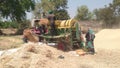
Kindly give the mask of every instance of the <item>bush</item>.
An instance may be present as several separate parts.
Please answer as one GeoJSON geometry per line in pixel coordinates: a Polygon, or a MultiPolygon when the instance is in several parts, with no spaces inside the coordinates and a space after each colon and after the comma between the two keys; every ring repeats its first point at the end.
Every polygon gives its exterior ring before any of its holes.
{"type": "Polygon", "coordinates": [[[30,27],[30,23],[31,24],[29,20],[26,20],[20,23],[19,24],[18,30],[17,30],[16,34],[18,35],[22,35],[24,30],[25,29],[30,27]]]}
{"type": "Polygon", "coordinates": [[[0,27],[3,28],[18,28],[18,24],[15,22],[0,22],[0,27]]]}
{"type": "Polygon", "coordinates": [[[7,28],[15,28],[19,31],[16,32],[16,34],[22,34],[24,29],[29,28],[31,23],[30,22],[29,20],[24,20],[26,21],[23,21],[19,23],[14,21],[12,22],[6,21],[8,22],[0,22],[0,28],[6,29],[7,28]]]}

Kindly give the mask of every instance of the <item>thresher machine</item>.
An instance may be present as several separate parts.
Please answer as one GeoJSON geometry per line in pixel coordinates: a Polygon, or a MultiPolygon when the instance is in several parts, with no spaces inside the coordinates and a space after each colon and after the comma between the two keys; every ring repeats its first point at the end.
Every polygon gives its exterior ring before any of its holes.
{"type": "MultiPolygon", "coordinates": [[[[39,25],[43,24],[47,26],[48,32],[48,33],[37,35],[38,36],[45,39],[46,42],[49,43],[55,43],[55,45],[63,45],[59,47],[61,48],[59,49],[63,48],[62,49],[66,47],[66,50],[68,48],[70,50],[78,48],[83,47],[83,40],[81,36],[82,36],[81,33],[82,33],[81,30],[79,23],[79,22],[74,19],[64,20],[56,20],[55,22],[56,30],[57,34],[52,36],[49,31],[50,31],[49,28],[50,30],[49,21],[46,19],[40,19],[39,21],[34,23],[35,26],[37,22],[39,24],[41,24],[39,25]]],[[[53,44],[49,44],[51,45],[53,44]]]]}

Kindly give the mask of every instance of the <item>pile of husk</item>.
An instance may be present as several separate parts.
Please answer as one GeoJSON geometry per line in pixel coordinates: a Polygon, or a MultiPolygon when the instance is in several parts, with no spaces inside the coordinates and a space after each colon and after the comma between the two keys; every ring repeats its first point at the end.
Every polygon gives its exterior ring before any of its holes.
{"type": "Polygon", "coordinates": [[[55,48],[49,46],[45,44],[37,45],[39,44],[29,44],[25,45],[25,43],[21,48],[12,54],[8,55],[5,54],[0,57],[0,68],[62,68],[60,67],[67,68],[78,68],[76,64],[73,63],[77,61],[75,61],[75,56],[73,56],[65,52],[58,50],[55,48]]]}

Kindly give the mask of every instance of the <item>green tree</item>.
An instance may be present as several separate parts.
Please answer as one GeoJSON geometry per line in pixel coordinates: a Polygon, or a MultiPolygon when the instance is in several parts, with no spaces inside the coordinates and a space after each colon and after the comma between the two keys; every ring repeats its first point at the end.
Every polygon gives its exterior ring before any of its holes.
{"type": "Polygon", "coordinates": [[[43,12],[41,7],[40,2],[39,2],[35,4],[35,10],[33,12],[34,16],[36,16],[40,18],[42,13],[43,12]]]}
{"type": "Polygon", "coordinates": [[[120,16],[120,0],[113,0],[113,3],[109,5],[111,6],[109,7],[112,7],[114,11],[115,15],[120,16]]]}
{"type": "Polygon", "coordinates": [[[77,8],[77,15],[74,17],[78,20],[88,20],[92,18],[92,13],[91,13],[86,5],[84,5],[77,8]]]}
{"type": "Polygon", "coordinates": [[[115,24],[115,18],[114,13],[112,9],[108,7],[105,8],[101,9],[100,10],[100,16],[99,16],[102,21],[103,19],[104,25],[108,27],[108,26],[111,27],[112,27],[113,24],[115,24]]]}
{"type": "Polygon", "coordinates": [[[56,17],[56,19],[61,20],[63,20],[70,19],[70,18],[67,11],[63,9],[59,10],[54,11],[54,13],[56,17]]]}
{"type": "Polygon", "coordinates": [[[3,17],[4,18],[10,18],[12,20],[20,22],[21,21],[25,19],[26,17],[26,12],[29,11],[33,10],[34,8],[35,3],[34,0],[0,0],[0,13],[3,17]]]}
{"type": "Polygon", "coordinates": [[[64,18],[64,19],[68,19],[69,17],[68,13],[66,9],[68,8],[67,5],[68,0],[41,0],[40,3],[36,4],[36,7],[34,13],[35,15],[39,17],[41,13],[44,12],[47,14],[49,10],[52,10],[56,16],[58,20],[59,19],[63,19],[64,18]],[[61,18],[63,17],[60,16],[64,15],[66,17],[61,18]],[[39,16],[38,16],[38,15],[39,15],[39,16]]]}
{"type": "Polygon", "coordinates": [[[67,4],[68,0],[41,0],[41,3],[40,3],[42,7],[43,11],[54,10],[52,11],[56,10],[65,9],[67,8],[67,4]]]}
{"type": "Polygon", "coordinates": [[[120,24],[120,18],[119,20],[120,16],[120,0],[113,0],[113,3],[109,5],[111,6],[109,7],[112,7],[114,11],[114,14],[116,21],[117,24],[120,24]]]}
{"type": "Polygon", "coordinates": [[[97,20],[102,21],[103,21],[104,25],[108,27],[112,27],[114,25],[118,25],[120,22],[120,18],[119,20],[120,16],[120,0],[113,0],[113,2],[109,4],[109,5],[104,7],[104,8],[99,9],[95,9],[94,12],[94,13],[96,16],[97,20]]]}
{"type": "Polygon", "coordinates": [[[93,12],[95,16],[97,21],[101,20],[100,19],[99,15],[100,17],[99,9],[95,9],[94,11],[93,9],[93,12]]]}

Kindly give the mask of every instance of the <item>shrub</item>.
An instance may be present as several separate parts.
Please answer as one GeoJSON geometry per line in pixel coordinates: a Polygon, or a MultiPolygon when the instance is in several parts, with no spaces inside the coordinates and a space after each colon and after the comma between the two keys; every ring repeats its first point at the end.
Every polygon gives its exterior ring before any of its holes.
{"type": "Polygon", "coordinates": [[[18,24],[15,22],[0,22],[0,27],[3,28],[18,28],[18,24]]]}

